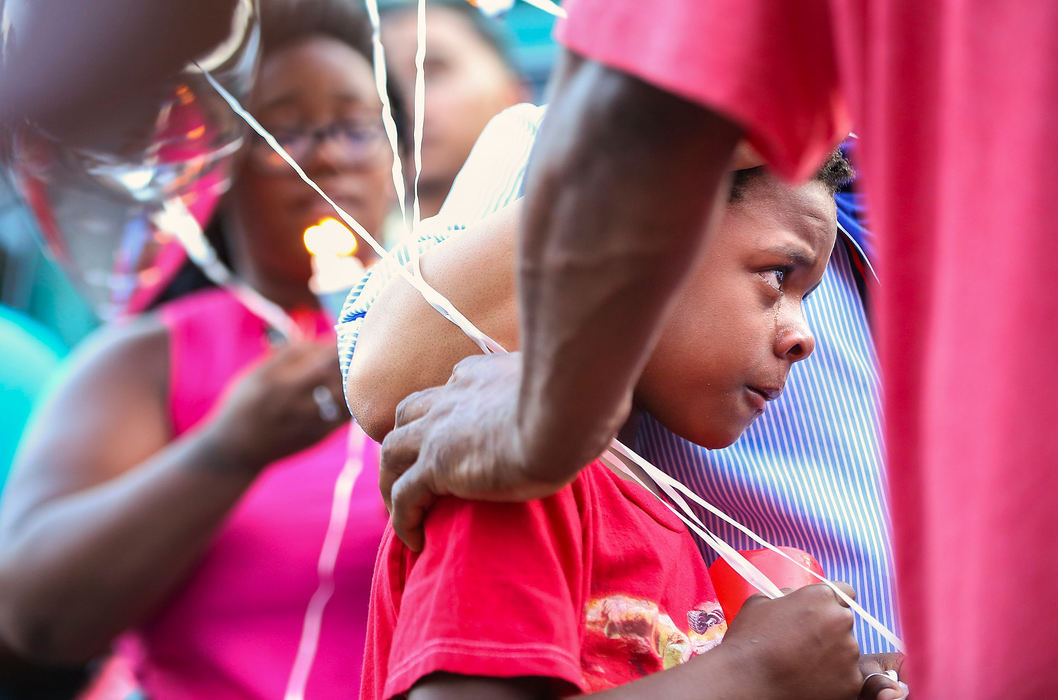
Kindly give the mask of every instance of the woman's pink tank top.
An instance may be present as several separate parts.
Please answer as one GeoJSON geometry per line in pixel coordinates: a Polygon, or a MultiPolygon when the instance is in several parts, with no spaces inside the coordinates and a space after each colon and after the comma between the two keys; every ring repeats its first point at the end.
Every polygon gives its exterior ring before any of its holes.
{"type": "MultiPolygon", "coordinates": [[[[373,564],[387,517],[377,486],[378,447],[353,423],[306,450],[274,464],[263,472],[227,517],[196,569],[153,618],[128,635],[122,647],[130,654],[141,686],[151,700],[250,698],[282,698],[295,658],[307,606],[318,584],[317,564],[329,519],[335,481],[345,461],[350,430],[354,430],[362,467],[353,489],[349,517],[335,569],[335,591],[323,615],[318,648],[305,693],[306,699],[350,698],[358,692],[373,564]]],[[[173,302],[160,311],[170,337],[170,405],[175,436],[190,430],[208,414],[234,377],[269,351],[264,325],[223,290],[207,290],[173,302]]],[[[334,337],[329,322],[321,315],[310,320],[321,337],[334,337]]]]}

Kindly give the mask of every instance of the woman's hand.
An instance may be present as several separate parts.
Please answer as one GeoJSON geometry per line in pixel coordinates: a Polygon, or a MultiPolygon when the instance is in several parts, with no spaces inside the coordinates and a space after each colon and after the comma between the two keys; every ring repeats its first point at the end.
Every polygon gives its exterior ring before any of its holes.
{"type": "Polygon", "coordinates": [[[254,366],[235,382],[221,402],[215,418],[205,430],[221,458],[220,468],[258,472],[270,463],[313,445],[350,418],[344,406],[336,350],[332,344],[294,343],[278,348],[268,359],[254,366]]]}

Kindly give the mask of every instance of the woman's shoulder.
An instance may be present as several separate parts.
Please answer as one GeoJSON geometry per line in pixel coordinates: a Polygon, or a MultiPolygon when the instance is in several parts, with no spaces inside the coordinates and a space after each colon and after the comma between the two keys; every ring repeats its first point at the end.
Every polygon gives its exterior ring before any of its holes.
{"type": "Polygon", "coordinates": [[[107,324],[83,341],[72,353],[66,368],[67,382],[85,380],[108,383],[119,380],[157,380],[159,388],[163,388],[168,372],[169,340],[169,330],[156,312],[129,319],[125,319],[107,324]]]}

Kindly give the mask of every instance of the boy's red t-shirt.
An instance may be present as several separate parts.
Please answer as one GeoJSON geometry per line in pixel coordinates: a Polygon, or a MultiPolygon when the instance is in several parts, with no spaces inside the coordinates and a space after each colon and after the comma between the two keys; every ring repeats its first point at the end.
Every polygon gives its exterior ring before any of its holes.
{"type": "Polygon", "coordinates": [[[685,661],[718,645],[727,627],[704,563],[685,525],[644,488],[620,478],[598,461],[582,471],[577,480],[552,497],[526,503],[488,503],[442,498],[426,519],[426,545],[421,555],[412,554],[388,528],[382,541],[373,582],[361,699],[381,699],[406,694],[416,682],[435,671],[498,678],[537,676],[556,678],[567,691],[591,692],[619,685],[685,661]]]}
{"type": "Polygon", "coordinates": [[[1058,109],[1058,3],[1048,0],[1003,3],[987,0],[804,0],[569,0],[560,38],[569,50],[700,104],[737,122],[773,168],[786,176],[808,177],[854,116],[858,162],[878,247],[880,284],[874,287],[884,402],[888,481],[902,626],[907,644],[911,686],[918,698],[1057,697],[1055,615],[1041,615],[1032,594],[1053,589],[1058,570],[1058,548],[1051,543],[1058,532],[1058,362],[1058,297],[1049,270],[1058,256],[1054,200],[1058,185],[1058,135],[1053,116],[1058,109]]]}

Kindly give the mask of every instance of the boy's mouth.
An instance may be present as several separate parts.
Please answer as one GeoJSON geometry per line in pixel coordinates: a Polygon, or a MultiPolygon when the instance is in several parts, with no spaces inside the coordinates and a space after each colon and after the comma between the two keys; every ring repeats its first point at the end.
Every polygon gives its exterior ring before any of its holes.
{"type": "Polygon", "coordinates": [[[747,388],[751,391],[762,396],[767,401],[773,401],[781,395],[782,387],[777,388],[759,387],[747,385],[747,388]]]}

